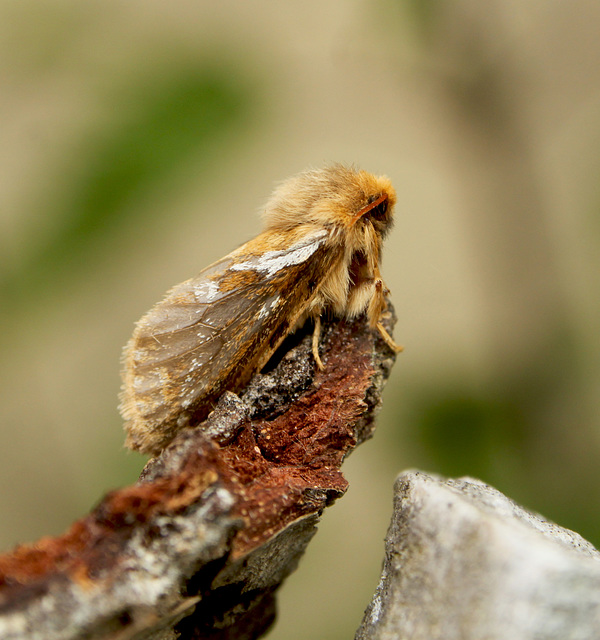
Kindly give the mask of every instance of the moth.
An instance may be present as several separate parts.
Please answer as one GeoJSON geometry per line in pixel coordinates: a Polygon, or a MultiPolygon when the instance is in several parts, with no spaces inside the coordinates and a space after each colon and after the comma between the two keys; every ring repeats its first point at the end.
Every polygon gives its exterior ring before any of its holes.
{"type": "Polygon", "coordinates": [[[366,312],[371,326],[378,331],[392,350],[401,351],[380,322],[388,292],[379,272],[383,240],[392,226],[396,194],[388,178],[338,164],[318,170],[308,170],[278,185],[264,209],[264,230],[256,237],[202,271],[199,275],[173,287],[137,324],[132,337],[124,349],[120,411],[125,421],[127,447],[146,453],[158,454],[180,429],[202,422],[225,390],[239,391],[257,371],[262,369],[284,338],[311,318],[314,323],[312,350],[317,368],[324,367],[318,352],[322,313],[328,312],[349,319],[366,312]]]}

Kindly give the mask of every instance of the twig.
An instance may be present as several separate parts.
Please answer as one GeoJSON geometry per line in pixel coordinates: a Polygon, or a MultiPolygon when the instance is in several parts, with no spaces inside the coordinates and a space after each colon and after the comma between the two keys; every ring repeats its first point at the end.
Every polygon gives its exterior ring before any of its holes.
{"type": "MultiPolygon", "coordinates": [[[[348,485],[339,468],[354,447],[372,435],[374,415],[395,356],[362,318],[350,323],[341,321],[324,323],[320,350],[326,370],[315,371],[310,335],[285,354],[273,370],[256,376],[240,396],[227,392],[201,428],[184,430],[158,457],[150,460],[136,484],[108,494],[88,516],[74,523],[64,536],[45,538],[0,557],[0,638],[13,639],[129,638],[163,640],[170,638],[255,639],[269,627],[275,616],[274,591],[297,565],[324,508],[344,493],[348,485]]],[[[389,315],[387,329],[394,323],[389,315]]]]}

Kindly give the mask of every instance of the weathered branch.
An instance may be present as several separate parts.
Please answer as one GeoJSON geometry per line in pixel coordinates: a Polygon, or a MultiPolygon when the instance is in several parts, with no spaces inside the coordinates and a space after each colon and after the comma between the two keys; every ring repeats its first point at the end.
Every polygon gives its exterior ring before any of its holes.
{"type": "Polygon", "coordinates": [[[294,568],[313,534],[322,510],[345,492],[347,486],[339,465],[355,446],[372,435],[374,414],[380,402],[380,394],[395,357],[362,318],[352,323],[334,322],[325,325],[320,348],[326,371],[315,372],[309,336],[285,355],[271,372],[257,375],[240,396],[227,392],[202,427],[183,431],[160,456],[149,461],[137,484],[108,494],[94,510],[58,538],[46,538],[0,557],[0,635],[3,639],[146,638],[256,638],[270,626],[275,612],[274,591],[294,568]]]}

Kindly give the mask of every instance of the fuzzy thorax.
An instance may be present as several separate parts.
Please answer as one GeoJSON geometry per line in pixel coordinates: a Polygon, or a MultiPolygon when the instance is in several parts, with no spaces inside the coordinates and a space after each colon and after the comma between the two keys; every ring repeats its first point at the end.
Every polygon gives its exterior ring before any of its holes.
{"type": "Polygon", "coordinates": [[[306,171],[282,183],[274,192],[267,204],[263,216],[267,233],[298,235],[313,233],[316,228],[329,231],[329,243],[339,257],[336,264],[329,269],[307,311],[309,315],[316,316],[330,308],[336,315],[351,318],[367,310],[373,327],[379,320],[386,290],[379,272],[383,239],[392,226],[393,207],[396,201],[396,194],[388,178],[384,176],[375,176],[367,172],[337,164],[323,169],[306,171]],[[370,209],[372,204],[378,202],[379,206],[370,209]]]}

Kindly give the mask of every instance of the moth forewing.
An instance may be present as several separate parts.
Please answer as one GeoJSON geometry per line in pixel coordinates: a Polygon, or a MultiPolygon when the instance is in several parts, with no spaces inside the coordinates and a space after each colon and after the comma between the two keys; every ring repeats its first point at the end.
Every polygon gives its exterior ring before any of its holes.
{"type": "Polygon", "coordinates": [[[263,367],[284,338],[307,318],[314,318],[313,351],[317,367],[323,367],[318,351],[321,314],[327,309],[347,319],[364,312],[392,349],[400,350],[379,322],[385,309],[387,291],[379,272],[382,240],[391,225],[395,193],[388,179],[339,165],[302,173],[279,186],[265,208],[265,231],[195,277],[176,286],[139,321],[123,355],[123,384],[120,410],[126,421],[127,446],[148,453],[158,454],[182,427],[198,425],[209,413],[224,390],[237,391],[263,367]]]}
{"type": "Polygon", "coordinates": [[[282,246],[276,238],[259,236],[194,278],[174,287],[165,298],[140,320],[124,353],[123,385],[121,408],[128,433],[127,446],[144,452],[156,453],[183,427],[198,423],[206,417],[224,390],[241,388],[256,371],[261,369],[307,309],[316,293],[315,285],[322,276],[321,270],[335,262],[335,252],[325,245],[326,233],[311,234],[288,247],[263,251],[265,246],[282,246]]]}

